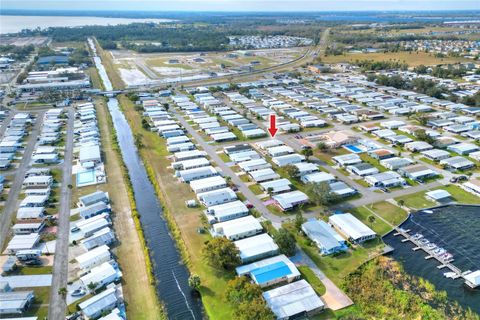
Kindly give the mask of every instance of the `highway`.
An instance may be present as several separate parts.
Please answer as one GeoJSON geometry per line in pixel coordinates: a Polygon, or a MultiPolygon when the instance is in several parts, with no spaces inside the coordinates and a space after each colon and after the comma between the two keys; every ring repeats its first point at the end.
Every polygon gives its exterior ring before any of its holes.
{"type": "Polygon", "coordinates": [[[54,263],[53,264],[53,275],[50,293],[49,311],[48,312],[50,320],[60,320],[65,318],[65,314],[66,306],[65,297],[58,293],[59,289],[67,287],[68,263],[69,231],[70,214],[71,190],[69,186],[72,182],[73,141],[74,135],[74,109],[70,107],[67,111],[68,115],[65,150],[64,155],[64,160],[62,168],[62,182],[60,188],[60,203],[57,224],[57,234],[54,263]]]}

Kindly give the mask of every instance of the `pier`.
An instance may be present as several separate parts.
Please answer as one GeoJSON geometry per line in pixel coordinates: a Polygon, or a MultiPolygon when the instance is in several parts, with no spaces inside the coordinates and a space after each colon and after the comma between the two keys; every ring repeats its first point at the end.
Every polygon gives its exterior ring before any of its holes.
{"type": "Polygon", "coordinates": [[[403,242],[411,242],[416,246],[411,250],[416,251],[422,250],[427,253],[426,260],[434,259],[438,261],[440,265],[436,267],[440,270],[447,268],[455,274],[450,278],[455,279],[461,278],[466,279],[463,277],[471,272],[469,271],[463,272],[457,267],[452,263],[454,259],[444,259],[438,255],[433,252],[435,250],[430,250],[427,245],[422,243],[419,239],[414,238],[409,232],[411,230],[405,230],[397,227],[395,228],[396,232],[393,236],[402,236],[405,238],[400,241],[403,242]]]}

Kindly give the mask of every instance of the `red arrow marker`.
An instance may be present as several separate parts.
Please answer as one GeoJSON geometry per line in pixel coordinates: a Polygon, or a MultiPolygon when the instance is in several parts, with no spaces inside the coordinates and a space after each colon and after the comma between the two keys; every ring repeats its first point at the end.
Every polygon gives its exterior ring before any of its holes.
{"type": "Polygon", "coordinates": [[[268,131],[269,131],[272,138],[275,137],[276,134],[278,130],[276,127],[276,114],[270,114],[269,119],[269,126],[268,131]]]}

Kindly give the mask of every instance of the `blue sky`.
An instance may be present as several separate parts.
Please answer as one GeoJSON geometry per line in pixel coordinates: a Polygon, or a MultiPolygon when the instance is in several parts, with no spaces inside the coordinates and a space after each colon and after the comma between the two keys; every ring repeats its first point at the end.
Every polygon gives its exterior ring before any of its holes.
{"type": "Polygon", "coordinates": [[[205,0],[107,0],[100,1],[96,0],[0,0],[3,9],[74,10],[124,10],[147,11],[311,11],[355,11],[378,10],[382,11],[401,10],[480,10],[480,0],[419,0],[415,1],[407,0],[321,0],[205,0]]]}

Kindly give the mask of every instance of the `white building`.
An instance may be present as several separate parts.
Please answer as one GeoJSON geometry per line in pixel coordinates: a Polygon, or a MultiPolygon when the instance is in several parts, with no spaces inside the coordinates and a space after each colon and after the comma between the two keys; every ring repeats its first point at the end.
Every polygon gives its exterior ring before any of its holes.
{"type": "Polygon", "coordinates": [[[376,233],[351,214],[349,213],[344,214],[336,214],[329,217],[329,222],[341,233],[350,241],[357,243],[359,243],[376,238],[376,233]]]}
{"type": "Polygon", "coordinates": [[[259,221],[255,217],[248,215],[249,216],[242,217],[235,219],[219,223],[214,224],[212,227],[215,236],[224,236],[229,239],[233,241],[248,237],[253,236],[264,231],[259,221]]]}

